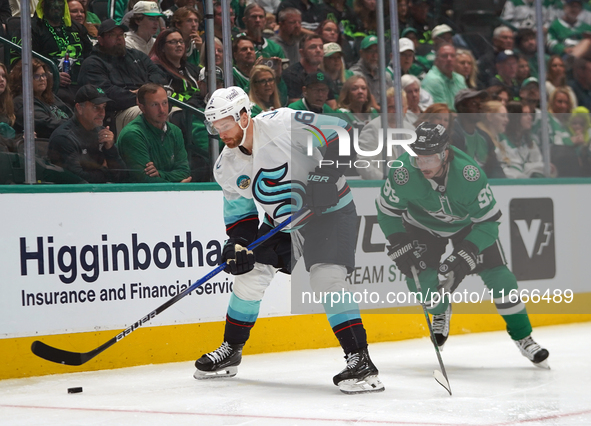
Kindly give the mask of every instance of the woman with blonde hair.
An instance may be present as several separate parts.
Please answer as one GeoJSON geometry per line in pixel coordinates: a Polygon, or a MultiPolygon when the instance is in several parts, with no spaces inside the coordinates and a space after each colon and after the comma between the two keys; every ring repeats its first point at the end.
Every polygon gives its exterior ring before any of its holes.
{"type": "MultiPolygon", "coordinates": [[[[550,147],[550,157],[557,170],[559,177],[577,177],[581,175],[580,165],[577,152],[579,146],[584,145],[584,137],[581,135],[572,135],[569,131],[569,122],[573,106],[568,90],[564,87],[557,87],[551,95],[548,103],[549,119],[548,127],[547,131],[549,135],[550,147]]],[[[537,134],[541,134],[541,121],[536,124],[535,129],[537,134]]]]}
{"type": "Polygon", "coordinates": [[[571,87],[567,85],[566,76],[566,67],[564,62],[560,56],[554,55],[548,60],[547,67],[547,72],[545,85],[549,98],[557,87],[563,87],[568,91],[572,106],[573,109],[578,106],[576,95],[571,87]]]}
{"type": "Polygon", "coordinates": [[[464,77],[466,84],[468,88],[476,89],[478,80],[478,68],[475,59],[473,55],[469,50],[463,49],[458,49],[456,52],[456,62],[455,71],[464,77]]]}
{"type": "Polygon", "coordinates": [[[491,139],[495,147],[495,152],[498,160],[504,169],[510,161],[507,155],[505,147],[500,141],[500,135],[505,132],[509,120],[507,110],[504,104],[500,101],[493,100],[482,103],[481,106],[482,117],[477,126],[487,134],[491,139]]]}
{"type": "Polygon", "coordinates": [[[251,107],[251,113],[253,117],[263,112],[276,109],[281,107],[278,89],[276,83],[275,74],[272,68],[264,65],[255,65],[251,71],[250,76],[250,83],[249,98],[253,104],[251,107]]]}
{"type": "Polygon", "coordinates": [[[374,101],[372,96],[366,78],[360,75],[352,75],[344,84],[340,92],[337,112],[342,113],[345,120],[355,127],[361,128],[371,120],[378,116],[378,112],[372,107],[374,101]]]}
{"type": "Polygon", "coordinates": [[[344,84],[353,74],[350,70],[346,69],[345,63],[343,59],[342,50],[340,45],[336,43],[325,43],[323,47],[324,53],[323,62],[320,64],[319,69],[329,76],[332,81],[335,94],[335,98],[338,102],[338,96],[344,84]]]}

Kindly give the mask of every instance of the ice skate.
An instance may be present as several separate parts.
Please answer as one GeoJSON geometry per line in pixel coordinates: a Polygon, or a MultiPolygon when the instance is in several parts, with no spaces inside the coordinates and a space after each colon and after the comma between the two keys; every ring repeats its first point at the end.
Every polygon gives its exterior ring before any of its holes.
{"type": "Polygon", "coordinates": [[[514,342],[520,350],[523,356],[527,358],[536,366],[540,368],[550,369],[547,360],[549,356],[549,352],[534,341],[531,335],[523,339],[514,342]]]}
{"type": "Polygon", "coordinates": [[[334,384],[338,386],[341,392],[348,394],[354,394],[374,392],[379,392],[385,390],[384,386],[378,377],[378,371],[369,356],[367,347],[348,354],[344,357],[347,361],[347,367],[333,378],[334,384]]]}
{"type": "Polygon", "coordinates": [[[449,335],[450,325],[450,321],[452,313],[451,302],[448,307],[444,313],[436,315],[433,315],[432,322],[432,326],[433,334],[435,338],[437,344],[440,350],[443,350],[443,347],[449,335]]]}
{"type": "Polygon", "coordinates": [[[197,369],[194,374],[194,378],[199,380],[204,379],[228,377],[234,377],[237,373],[237,367],[241,362],[242,349],[245,344],[230,344],[224,341],[221,346],[214,351],[204,355],[194,363],[197,369]]]}

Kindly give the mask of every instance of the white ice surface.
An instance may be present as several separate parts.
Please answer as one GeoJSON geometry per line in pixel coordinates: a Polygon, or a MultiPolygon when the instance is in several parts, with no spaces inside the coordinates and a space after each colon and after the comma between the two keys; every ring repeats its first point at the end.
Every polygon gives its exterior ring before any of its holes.
{"type": "MultiPolygon", "coordinates": [[[[435,351],[428,339],[370,345],[370,352],[386,388],[385,392],[350,396],[340,393],[332,383],[332,376],[345,366],[341,351],[337,348],[245,356],[235,378],[197,381],[192,376],[194,369],[192,361],[121,369],[0,381],[0,426],[33,425],[125,425],[158,426],[207,425],[473,425],[491,426],[512,425],[591,425],[591,387],[590,383],[591,323],[535,328],[533,337],[550,351],[550,370],[538,369],[523,357],[505,332],[498,332],[451,336],[442,354],[453,393],[451,397],[432,377],[433,370],[438,367],[435,351]],[[67,395],[67,387],[83,386],[83,393],[67,395]]],[[[108,351],[98,356],[109,357],[108,351]]],[[[220,342],[212,342],[213,349],[220,342]]]]}

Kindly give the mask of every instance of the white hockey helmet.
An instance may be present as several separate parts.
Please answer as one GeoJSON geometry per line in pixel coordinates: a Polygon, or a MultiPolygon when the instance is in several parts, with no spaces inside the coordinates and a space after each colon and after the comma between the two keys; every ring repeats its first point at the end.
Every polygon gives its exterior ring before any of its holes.
{"type": "Polygon", "coordinates": [[[212,123],[221,119],[232,116],[237,123],[240,119],[241,111],[245,109],[250,119],[251,109],[251,103],[249,98],[245,91],[241,88],[236,86],[230,86],[232,87],[217,89],[212,95],[207,104],[204,112],[209,132],[217,135],[217,131],[213,128],[212,123]]]}

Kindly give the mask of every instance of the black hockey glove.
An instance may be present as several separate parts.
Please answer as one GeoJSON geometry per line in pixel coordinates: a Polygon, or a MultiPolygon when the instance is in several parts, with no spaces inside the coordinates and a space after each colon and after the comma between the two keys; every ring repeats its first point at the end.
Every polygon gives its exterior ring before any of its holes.
{"type": "Polygon", "coordinates": [[[478,249],[474,244],[469,241],[464,240],[456,245],[452,254],[445,259],[440,265],[438,271],[441,274],[446,276],[446,280],[439,284],[438,290],[452,293],[458,286],[465,277],[465,276],[474,271],[477,265],[477,259],[478,249]]]}
{"type": "Polygon", "coordinates": [[[395,263],[398,269],[405,275],[410,278],[413,278],[411,267],[414,265],[418,274],[426,269],[426,263],[421,257],[421,251],[419,243],[417,240],[413,240],[407,233],[396,233],[388,236],[388,241],[392,244],[388,246],[388,255],[395,263]]]}
{"type": "Polygon", "coordinates": [[[245,274],[253,269],[255,264],[255,257],[254,253],[246,248],[247,244],[246,240],[242,238],[230,238],[224,246],[221,259],[222,263],[228,263],[224,270],[226,272],[235,275],[245,274]]]}
{"type": "Polygon", "coordinates": [[[316,215],[320,215],[329,208],[335,206],[338,202],[338,192],[336,184],[341,175],[339,171],[335,169],[324,167],[316,167],[315,171],[309,173],[306,189],[306,199],[308,208],[316,215]]]}

